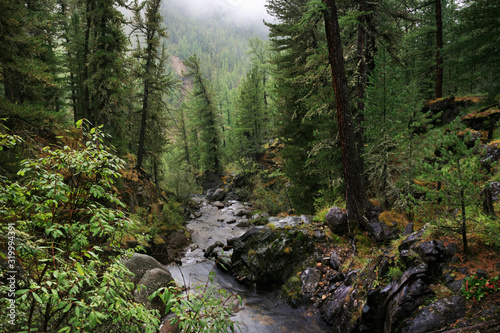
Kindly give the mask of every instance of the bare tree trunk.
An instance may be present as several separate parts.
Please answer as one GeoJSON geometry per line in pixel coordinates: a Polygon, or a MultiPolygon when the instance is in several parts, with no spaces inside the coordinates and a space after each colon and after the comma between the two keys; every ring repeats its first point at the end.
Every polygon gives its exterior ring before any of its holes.
{"type": "Polygon", "coordinates": [[[436,64],[436,81],[435,94],[435,98],[441,98],[443,94],[443,70],[442,66],[443,62],[441,51],[443,47],[443,32],[442,13],[442,9],[441,0],[436,0],[435,3],[436,27],[436,39],[437,43],[436,64]]]}
{"type": "Polygon", "coordinates": [[[323,0],[327,7],[327,11],[324,12],[325,22],[325,27],[329,51],[329,60],[333,78],[332,82],[335,94],[337,115],[342,153],[342,158],[346,188],[347,213],[351,230],[358,223],[364,226],[366,223],[365,213],[369,206],[364,179],[362,161],[359,155],[360,150],[357,146],[355,127],[349,101],[349,93],[347,85],[347,78],[345,73],[343,51],[340,36],[340,30],[336,5],[334,0],[323,0]]]}

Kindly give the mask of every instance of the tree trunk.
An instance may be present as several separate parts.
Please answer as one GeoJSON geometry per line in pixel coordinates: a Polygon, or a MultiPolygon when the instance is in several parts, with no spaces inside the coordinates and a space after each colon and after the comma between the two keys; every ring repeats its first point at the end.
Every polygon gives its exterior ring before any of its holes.
{"type": "Polygon", "coordinates": [[[93,120],[91,106],[91,101],[89,85],[90,71],[88,61],[89,63],[90,45],[90,35],[92,24],[92,15],[94,10],[95,4],[93,0],[87,0],[86,7],[86,19],[87,17],[86,26],[85,36],[84,43],[83,66],[83,82],[84,98],[82,104],[84,117],[88,120],[94,125],[95,125],[93,120]]]}
{"type": "Polygon", "coordinates": [[[465,255],[469,254],[468,253],[467,231],[466,224],[466,214],[465,197],[464,190],[461,190],[460,194],[461,198],[462,218],[462,224],[461,229],[463,244],[463,250],[465,255]]]}
{"type": "MultiPolygon", "coordinates": [[[[139,138],[136,169],[140,169],[142,166],[144,151],[145,132],[147,119],[148,107],[149,79],[147,76],[144,81],[143,104],[142,108],[141,123],[139,138]]],[[[146,67],[147,72],[149,72],[148,67],[146,67]]],[[[150,73],[145,74],[148,76],[150,73]]]]}
{"type": "Polygon", "coordinates": [[[482,193],[483,201],[483,210],[484,214],[489,215],[495,218],[496,217],[493,204],[493,196],[490,184],[486,184],[488,185],[483,189],[482,193]]]}
{"type": "Polygon", "coordinates": [[[436,0],[435,3],[436,27],[436,39],[437,43],[436,60],[436,81],[435,94],[435,98],[441,98],[443,94],[443,70],[442,66],[443,62],[441,51],[443,47],[443,34],[442,13],[442,9],[441,0],[436,0]]]}
{"type": "Polygon", "coordinates": [[[327,11],[324,12],[325,24],[329,53],[329,60],[333,78],[332,82],[335,94],[336,107],[342,153],[342,158],[346,189],[346,205],[350,228],[355,227],[357,222],[365,227],[366,223],[365,213],[369,206],[369,203],[365,186],[362,161],[359,155],[360,150],[357,146],[356,134],[352,115],[349,103],[349,94],[344,66],[344,60],[340,35],[340,30],[336,5],[334,0],[323,0],[327,7],[327,11]]]}

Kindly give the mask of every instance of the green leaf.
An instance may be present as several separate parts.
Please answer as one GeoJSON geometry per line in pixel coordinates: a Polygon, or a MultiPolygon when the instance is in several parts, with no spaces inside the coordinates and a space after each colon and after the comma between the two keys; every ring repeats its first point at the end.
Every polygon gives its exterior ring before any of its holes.
{"type": "Polygon", "coordinates": [[[34,298],[38,303],[43,304],[43,302],[41,298],[34,292],[32,292],[32,294],[34,298]]]}
{"type": "Polygon", "coordinates": [[[85,274],[83,269],[81,265],[79,265],[81,264],[77,262],[75,263],[78,273],[82,276],[86,275],[85,274]]]}

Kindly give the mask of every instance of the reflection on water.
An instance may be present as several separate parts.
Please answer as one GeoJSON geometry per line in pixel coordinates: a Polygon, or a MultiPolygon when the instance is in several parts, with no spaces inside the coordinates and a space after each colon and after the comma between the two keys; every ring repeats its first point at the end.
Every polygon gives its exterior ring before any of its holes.
{"type": "Polygon", "coordinates": [[[231,276],[221,271],[214,266],[213,262],[207,261],[203,261],[195,264],[179,266],[170,266],[168,267],[172,275],[179,284],[204,285],[207,281],[209,272],[213,269],[216,274],[215,281],[220,287],[238,294],[242,297],[243,305],[239,312],[235,313],[232,319],[238,322],[243,333],[272,333],[281,332],[285,333],[318,332],[328,332],[327,327],[313,312],[305,308],[293,309],[281,299],[277,298],[277,293],[256,291],[240,284],[231,276]]]}
{"type": "Polygon", "coordinates": [[[246,208],[244,204],[233,201],[230,206],[219,210],[205,201],[199,212],[199,217],[188,222],[187,226],[191,233],[194,244],[188,248],[182,261],[182,266],[169,266],[168,268],[175,280],[181,285],[204,285],[207,281],[209,272],[213,269],[216,274],[214,282],[224,289],[238,294],[242,297],[243,303],[241,310],[234,314],[233,319],[238,322],[243,333],[312,332],[327,332],[328,328],[310,309],[304,308],[293,309],[281,299],[278,298],[277,292],[263,292],[241,285],[231,276],[214,267],[214,263],[205,259],[202,251],[217,241],[225,243],[228,238],[240,236],[249,229],[236,227],[236,222],[240,222],[243,218],[234,215],[236,211],[246,208]]]}

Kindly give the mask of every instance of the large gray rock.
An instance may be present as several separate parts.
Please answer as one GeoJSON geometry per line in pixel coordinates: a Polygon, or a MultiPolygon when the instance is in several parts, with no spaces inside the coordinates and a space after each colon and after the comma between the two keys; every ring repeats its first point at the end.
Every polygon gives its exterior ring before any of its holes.
{"type": "Polygon", "coordinates": [[[466,303],[464,298],[460,296],[452,296],[454,297],[439,300],[420,310],[414,320],[408,321],[406,322],[406,326],[402,328],[401,332],[406,333],[424,333],[438,330],[450,324],[463,317],[466,311],[466,303]]]}
{"type": "Polygon", "coordinates": [[[348,230],[348,221],[347,214],[337,207],[334,207],[330,209],[325,218],[327,224],[330,229],[336,234],[343,234],[347,232],[348,230]]]}
{"type": "Polygon", "coordinates": [[[223,201],[226,195],[226,193],[223,189],[219,188],[217,189],[216,189],[210,197],[210,201],[223,201]]]}
{"type": "Polygon", "coordinates": [[[160,298],[157,297],[151,301],[148,298],[151,294],[160,288],[167,287],[175,282],[168,270],[158,268],[154,268],[147,271],[140,280],[138,284],[144,286],[137,289],[134,294],[134,300],[139,303],[146,305],[146,307],[159,310],[161,314],[164,311],[164,305],[160,298]]]}
{"type": "Polygon", "coordinates": [[[132,257],[124,261],[124,265],[134,274],[132,280],[136,285],[141,280],[146,272],[153,269],[157,268],[166,272],[169,273],[167,269],[160,263],[152,257],[144,254],[134,253],[132,257]]]}
{"type": "Polygon", "coordinates": [[[315,293],[322,276],[322,272],[316,268],[307,268],[301,273],[300,277],[302,284],[301,290],[304,300],[307,301],[311,299],[315,293]]]}
{"type": "Polygon", "coordinates": [[[236,276],[239,281],[249,284],[265,285],[270,287],[274,284],[280,284],[286,281],[298,264],[314,251],[314,242],[309,235],[297,229],[283,230],[272,230],[268,228],[262,228],[254,227],[249,230],[234,243],[233,252],[231,259],[231,263],[236,276]]]}
{"type": "Polygon", "coordinates": [[[388,227],[385,223],[375,222],[367,223],[366,228],[369,234],[376,242],[381,243],[388,242],[388,241],[396,239],[399,235],[396,228],[392,228],[388,227]]]}

